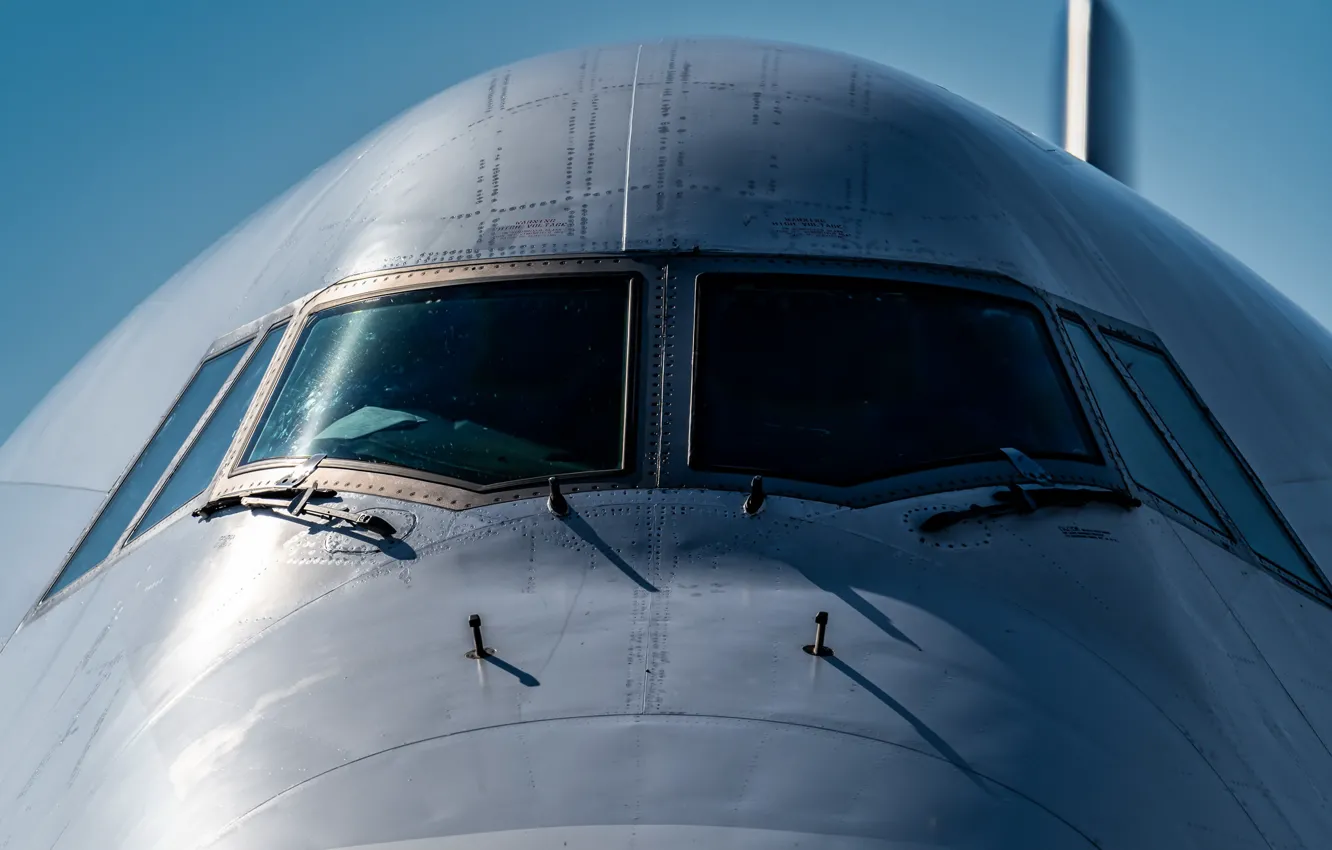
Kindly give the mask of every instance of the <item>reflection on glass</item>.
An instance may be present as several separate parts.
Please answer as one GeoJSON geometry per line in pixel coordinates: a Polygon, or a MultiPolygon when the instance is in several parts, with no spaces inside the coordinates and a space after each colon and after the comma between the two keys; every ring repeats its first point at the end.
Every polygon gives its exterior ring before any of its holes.
{"type": "Polygon", "coordinates": [[[281,338],[285,324],[269,329],[260,346],[231,387],[146,512],[130,539],[134,539],[199,494],[212,479],[234,436],[281,338]]]}
{"type": "Polygon", "coordinates": [[[287,370],[245,457],[245,462],[325,453],[328,457],[405,467],[480,485],[588,471],[620,469],[624,459],[624,419],[631,287],[626,279],[584,279],[525,283],[472,284],[390,295],[320,311],[303,331],[287,370]]]}
{"type": "Polygon", "coordinates": [[[246,346],[242,345],[207,360],[200,368],[108,502],[89,531],[71,557],[47,595],[56,593],[89,571],[106,557],[162,474],[245,351],[246,346]]]}
{"type": "Polygon", "coordinates": [[[1080,323],[1069,321],[1066,325],[1076,354],[1098,403],[1107,428],[1132,476],[1139,484],[1175,506],[1217,529],[1222,529],[1222,524],[1109,360],[1097,345],[1090,331],[1080,323]]]}
{"type": "Polygon", "coordinates": [[[707,275],[699,281],[698,340],[690,464],[698,468],[742,471],[831,485],[852,485],[918,469],[976,460],[997,460],[1000,447],[1014,447],[1033,457],[1099,460],[1098,454],[1039,313],[1027,304],[993,296],[884,281],[790,275],[707,275]]]}
{"type": "Polygon", "coordinates": [[[1223,509],[1255,551],[1296,576],[1321,585],[1269,506],[1163,355],[1158,352],[1110,335],[1109,342],[1223,509]]]}

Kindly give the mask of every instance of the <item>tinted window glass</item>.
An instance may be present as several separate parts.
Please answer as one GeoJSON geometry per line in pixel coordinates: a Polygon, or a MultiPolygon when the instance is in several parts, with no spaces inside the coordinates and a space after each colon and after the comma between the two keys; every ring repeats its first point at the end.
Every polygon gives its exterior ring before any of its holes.
{"type": "Polygon", "coordinates": [[[111,498],[64,568],[48,595],[63,589],[93,568],[106,557],[162,474],[245,351],[245,346],[239,346],[210,359],[203,364],[111,498]]]}
{"type": "Polygon", "coordinates": [[[199,494],[212,479],[233,438],[280,340],[285,325],[270,330],[199,434],[139,523],[131,539],[147,530],[199,494]]]}
{"type": "Polygon", "coordinates": [[[1066,324],[1075,351],[1098,402],[1107,427],[1133,478],[1143,487],[1182,510],[1218,529],[1223,526],[1174,454],[1085,326],[1071,321],[1066,324]]]}
{"type": "Polygon", "coordinates": [[[987,295],[886,281],[790,275],[707,275],[699,280],[698,329],[690,462],[697,468],[744,471],[831,485],[853,485],[916,469],[975,460],[1001,460],[998,449],[1012,446],[1033,457],[1098,460],[1096,449],[1039,313],[1027,304],[987,295]]]}
{"type": "Polygon", "coordinates": [[[247,454],[247,461],[325,453],[332,458],[398,465],[481,485],[568,473],[621,468],[631,285],[622,278],[540,283],[463,285],[387,296],[321,311],[304,330],[276,395],[247,454]]]}
{"type": "Polygon", "coordinates": [[[1215,497],[1253,549],[1274,563],[1304,579],[1321,584],[1241,465],[1228,448],[1164,356],[1158,352],[1110,335],[1111,345],[1215,497]]]}

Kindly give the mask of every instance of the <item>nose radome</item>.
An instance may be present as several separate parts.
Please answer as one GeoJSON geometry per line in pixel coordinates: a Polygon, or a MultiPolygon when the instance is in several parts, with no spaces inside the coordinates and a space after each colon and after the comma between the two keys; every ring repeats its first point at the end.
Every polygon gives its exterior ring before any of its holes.
{"type": "MultiPolygon", "coordinates": [[[[542,499],[440,521],[425,515],[403,539],[414,557],[390,562],[373,546],[319,562],[325,537],[288,531],[287,563],[244,592],[264,606],[299,577],[301,606],[197,685],[197,695],[230,694],[257,722],[243,729],[197,727],[191,700],[165,719],[191,754],[201,736],[238,743],[214,754],[216,763],[245,767],[246,783],[219,783],[215,771],[180,789],[216,838],[201,846],[335,848],[466,836],[478,846],[651,846],[696,839],[707,847],[841,846],[820,840],[883,842],[847,846],[983,848],[1188,845],[1188,809],[1228,829],[1227,850],[1253,846],[1243,814],[1170,718],[1128,680],[1122,659],[1089,652],[1091,636],[1129,623],[1104,592],[1092,600],[1103,610],[1052,608],[1041,593],[1049,591],[1067,607],[1077,598],[1055,585],[1075,551],[1032,562],[1025,540],[1060,521],[1036,515],[1016,535],[1000,524],[979,537],[965,525],[922,540],[911,528],[924,503],[842,513],[776,496],[747,518],[735,493],[572,495],[569,517],[552,516],[542,499]],[[298,659],[310,677],[294,685],[271,657],[298,659]],[[812,654],[820,629],[830,654],[812,654]]],[[[1101,559],[1082,546],[1078,577],[1124,573],[1125,549],[1105,547],[1101,559]]],[[[1132,629],[1155,639],[1154,665],[1172,664],[1173,653],[1138,603],[1132,629]]],[[[242,534],[271,517],[226,519],[242,534]]],[[[1092,506],[1082,516],[1112,523],[1120,514],[1092,506]]],[[[1187,687],[1187,669],[1173,669],[1172,687],[1187,687]]]]}
{"type": "Polygon", "coordinates": [[[1078,850],[1094,846],[1074,828],[1015,791],[940,757],[867,737],[777,721],[697,716],[606,716],[517,723],[428,739],[376,753],[317,775],[262,805],[234,825],[213,848],[346,847],[404,850],[525,850],[550,847],[611,848],[833,848],[837,850],[902,850],[919,847],[1078,850]]]}

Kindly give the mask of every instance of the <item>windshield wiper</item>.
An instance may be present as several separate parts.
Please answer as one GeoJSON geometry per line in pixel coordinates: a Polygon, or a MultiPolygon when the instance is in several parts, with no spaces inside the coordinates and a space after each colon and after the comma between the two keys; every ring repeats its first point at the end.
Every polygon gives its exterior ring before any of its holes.
{"type": "Polygon", "coordinates": [[[1051,475],[1038,463],[1017,449],[1005,447],[998,451],[1014,466],[1021,480],[993,493],[994,503],[987,505],[974,504],[963,510],[945,510],[930,515],[919,526],[919,531],[930,532],[942,530],[967,519],[998,516],[1015,513],[1028,514],[1047,507],[1079,507],[1094,503],[1108,504],[1128,509],[1140,506],[1141,502],[1126,491],[1110,489],[1055,486],[1051,475]]]}
{"type": "Polygon", "coordinates": [[[1142,502],[1127,492],[1116,490],[1045,486],[1022,487],[1014,484],[993,494],[994,503],[986,505],[974,504],[962,510],[944,510],[931,515],[920,524],[919,530],[923,532],[939,531],[968,519],[993,517],[1009,514],[1029,514],[1046,507],[1080,507],[1094,503],[1110,504],[1127,510],[1140,506],[1142,502]]]}
{"type": "Polygon", "coordinates": [[[283,488],[259,490],[249,493],[229,495],[212,500],[193,512],[194,517],[207,518],[220,511],[234,507],[260,508],[272,510],[296,518],[306,515],[311,515],[342,522],[371,531],[387,539],[397,534],[394,526],[379,515],[326,505],[311,504],[311,498],[330,498],[338,495],[337,491],[325,488],[308,487],[303,489],[283,488]]]}
{"type": "Polygon", "coordinates": [[[275,483],[279,486],[262,488],[221,497],[207,502],[191,514],[197,518],[207,518],[218,511],[241,505],[244,499],[266,497],[270,499],[285,499],[293,508],[296,504],[295,499],[308,489],[309,493],[301,504],[303,508],[310,498],[330,498],[338,495],[336,490],[325,488],[313,489],[300,487],[326,457],[326,454],[315,454],[306,458],[275,483]]]}
{"type": "Polygon", "coordinates": [[[311,498],[335,498],[339,493],[331,488],[299,487],[315,470],[325,457],[322,453],[309,457],[278,482],[283,486],[224,496],[206,503],[194,512],[193,516],[205,519],[220,511],[233,507],[264,508],[296,518],[306,514],[344,522],[376,533],[387,539],[397,534],[394,526],[382,517],[373,514],[325,505],[311,504],[311,498]]]}

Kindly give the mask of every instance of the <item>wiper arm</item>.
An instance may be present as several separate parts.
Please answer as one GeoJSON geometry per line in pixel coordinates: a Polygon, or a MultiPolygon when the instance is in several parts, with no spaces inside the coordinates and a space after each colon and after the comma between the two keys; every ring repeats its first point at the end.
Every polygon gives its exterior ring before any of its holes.
{"type": "Polygon", "coordinates": [[[337,491],[329,488],[299,487],[316,469],[326,455],[317,454],[309,457],[278,483],[283,486],[221,497],[208,502],[192,513],[195,517],[206,518],[219,511],[233,507],[263,508],[276,511],[283,511],[293,518],[306,514],[344,522],[371,531],[389,540],[397,533],[392,524],[377,515],[324,505],[310,504],[312,498],[331,498],[338,495],[337,491]]]}
{"type": "MultiPolygon", "coordinates": [[[[284,500],[284,505],[305,491],[296,488],[280,487],[262,489],[220,497],[206,503],[191,513],[193,517],[206,518],[219,511],[242,505],[242,499],[253,497],[265,497],[284,500]]],[[[311,498],[330,498],[338,495],[337,490],[320,488],[312,491],[311,498]]]]}
{"type": "MultiPolygon", "coordinates": [[[[287,474],[277,481],[278,487],[256,489],[252,491],[222,497],[209,501],[193,512],[192,516],[199,518],[206,518],[221,510],[241,505],[244,499],[252,497],[266,497],[292,501],[305,492],[305,499],[299,505],[303,509],[311,498],[330,498],[338,495],[336,490],[324,488],[316,489],[312,487],[304,488],[300,487],[326,457],[322,452],[307,457],[287,474]]],[[[296,507],[296,502],[291,501],[292,507],[296,507]]],[[[293,514],[298,516],[299,510],[293,514]]]]}
{"type": "Polygon", "coordinates": [[[1092,503],[1104,503],[1130,509],[1140,506],[1141,502],[1126,491],[1103,489],[1074,488],[1054,486],[1052,476],[1037,462],[1016,448],[1006,447],[997,450],[1014,468],[1021,482],[1008,484],[1006,489],[993,493],[995,503],[988,505],[972,505],[966,509],[941,511],[927,517],[918,528],[924,532],[939,531],[968,519],[1018,513],[1027,514],[1046,507],[1080,507],[1092,503]]]}
{"type": "Polygon", "coordinates": [[[321,488],[309,487],[304,489],[282,488],[261,490],[248,493],[231,495],[212,500],[193,512],[194,517],[207,518],[222,510],[235,507],[261,508],[283,512],[292,517],[299,517],[306,514],[344,522],[376,533],[387,539],[397,534],[394,526],[382,517],[364,512],[355,512],[347,509],[309,503],[312,498],[329,498],[338,495],[336,490],[321,488]]]}
{"type": "Polygon", "coordinates": [[[1127,510],[1140,506],[1142,502],[1125,491],[1115,490],[1063,487],[1042,485],[1026,487],[1013,484],[1006,489],[997,491],[992,495],[996,502],[988,505],[972,505],[966,509],[941,511],[927,517],[919,526],[921,532],[939,531],[968,519],[997,516],[1015,513],[1028,514],[1046,507],[1079,507],[1094,503],[1110,504],[1127,510]]]}
{"type": "Polygon", "coordinates": [[[320,491],[310,487],[300,491],[291,499],[276,498],[262,495],[245,495],[239,497],[238,506],[252,508],[262,508],[278,511],[284,511],[292,517],[297,518],[307,514],[342,522],[371,531],[387,539],[392,538],[396,532],[393,525],[378,515],[330,506],[310,504],[310,500],[314,495],[333,494],[333,491],[320,491]]]}

